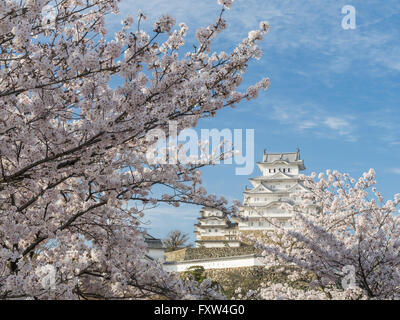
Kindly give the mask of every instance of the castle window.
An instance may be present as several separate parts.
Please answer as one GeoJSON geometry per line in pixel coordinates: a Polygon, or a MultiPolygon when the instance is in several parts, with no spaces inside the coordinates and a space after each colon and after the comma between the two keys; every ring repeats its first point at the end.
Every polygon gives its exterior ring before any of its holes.
{"type": "Polygon", "coordinates": [[[286,172],[290,172],[290,168],[286,169],[289,171],[286,172]]]}
{"type": "Polygon", "coordinates": [[[283,170],[284,174],[286,171],[286,169],[284,167],[283,170]]]}

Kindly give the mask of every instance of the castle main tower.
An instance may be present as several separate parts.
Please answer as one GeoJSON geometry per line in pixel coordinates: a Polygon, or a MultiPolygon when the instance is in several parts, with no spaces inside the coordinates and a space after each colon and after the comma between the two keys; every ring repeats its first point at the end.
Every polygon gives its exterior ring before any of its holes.
{"type": "Polygon", "coordinates": [[[257,163],[262,175],[254,178],[250,178],[251,188],[246,187],[243,193],[244,197],[242,208],[240,206],[238,216],[232,217],[233,222],[230,221],[228,217],[218,210],[209,208],[203,208],[197,224],[195,224],[196,246],[215,247],[222,247],[226,246],[235,247],[242,245],[237,236],[240,233],[254,233],[258,231],[269,230],[274,229],[277,223],[284,227],[289,226],[288,221],[290,217],[290,213],[281,208],[282,203],[294,204],[296,200],[296,192],[306,191],[307,190],[302,184],[299,179],[299,174],[305,170],[304,162],[300,157],[300,149],[295,152],[281,153],[269,153],[264,149],[262,161],[257,163]],[[268,218],[274,218],[272,225],[268,220],[268,218]]]}
{"type": "Polygon", "coordinates": [[[283,153],[268,153],[265,149],[262,161],[257,163],[262,175],[254,178],[248,179],[253,187],[246,187],[243,193],[244,195],[243,205],[240,209],[240,215],[232,219],[238,223],[238,229],[242,232],[260,230],[274,229],[274,225],[262,218],[277,218],[278,223],[282,226],[287,225],[287,221],[290,217],[290,213],[281,208],[283,202],[293,204],[296,199],[295,192],[307,190],[299,181],[299,175],[301,171],[305,170],[304,162],[300,157],[300,149],[295,152],[283,153]]]}

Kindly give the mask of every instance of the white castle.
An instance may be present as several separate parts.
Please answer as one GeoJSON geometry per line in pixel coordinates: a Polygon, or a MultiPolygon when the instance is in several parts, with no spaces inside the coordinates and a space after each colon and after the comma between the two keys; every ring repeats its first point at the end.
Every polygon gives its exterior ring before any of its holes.
{"type": "Polygon", "coordinates": [[[300,158],[300,151],[298,148],[297,152],[281,153],[268,153],[264,150],[262,162],[256,163],[263,174],[258,177],[248,179],[253,187],[247,188],[243,191],[244,196],[243,205],[240,209],[238,216],[232,218],[233,222],[229,220],[225,214],[218,210],[210,208],[204,208],[200,211],[201,215],[195,225],[196,247],[240,247],[242,244],[238,238],[238,233],[247,233],[259,230],[267,230],[275,227],[266,219],[272,218],[284,227],[289,225],[288,222],[291,214],[280,208],[283,202],[293,204],[296,200],[296,192],[307,190],[299,181],[299,175],[301,171],[305,170],[304,162],[300,158]]]}

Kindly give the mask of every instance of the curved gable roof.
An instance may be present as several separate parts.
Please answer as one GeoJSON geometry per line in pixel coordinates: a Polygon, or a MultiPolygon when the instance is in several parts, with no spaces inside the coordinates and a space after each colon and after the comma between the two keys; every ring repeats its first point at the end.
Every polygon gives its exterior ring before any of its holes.
{"type": "Polygon", "coordinates": [[[249,190],[245,190],[245,193],[254,193],[265,192],[272,193],[273,191],[273,190],[269,188],[265,185],[262,183],[260,183],[257,187],[253,187],[255,188],[249,190]]]}

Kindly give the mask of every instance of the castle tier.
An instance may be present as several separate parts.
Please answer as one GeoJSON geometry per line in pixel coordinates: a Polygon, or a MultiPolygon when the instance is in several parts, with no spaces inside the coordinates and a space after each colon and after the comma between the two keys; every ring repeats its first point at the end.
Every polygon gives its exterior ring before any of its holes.
{"type": "Polygon", "coordinates": [[[196,242],[197,246],[214,247],[222,247],[228,243],[231,246],[239,246],[240,242],[236,239],[239,232],[244,233],[255,232],[258,230],[264,230],[273,229],[277,222],[283,227],[289,226],[288,221],[291,215],[282,208],[282,203],[293,204],[296,200],[296,192],[307,190],[299,180],[299,175],[301,171],[305,170],[304,162],[300,158],[300,151],[298,148],[297,152],[283,153],[268,153],[264,151],[262,162],[257,163],[262,175],[258,177],[249,179],[252,187],[246,187],[243,193],[244,197],[243,205],[240,208],[238,216],[231,218],[236,223],[232,223],[223,213],[213,209],[203,208],[198,224],[195,225],[197,241],[196,242]]]}
{"type": "Polygon", "coordinates": [[[218,210],[211,208],[204,208],[200,211],[201,215],[198,219],[198,223],[195,225],[196,245],[198,247],[222,247],[227,246],[232,247],[236,247],[240,246],[240,242],[237,238],[237,223],[232,223],[224,213],[218,210]]]}
{"type": "Polygon", "coordinates": [[[304,162],[300,158],[300,151],[289,153],[268,153],[264,150],[263,161],[257,163],[262,175],[258,177],[248,179],[253,187],[245,189],[243,205],[240,209],[240,214],[232,219],[238,223],[238,229],[241,231],[265,230],[274,228],[274,224],[278,223],[282,226],[288,226],[287,220],[290,218],[290,213],[286,212],[282,207],[282,203],[293,204],[296,199],[295,193],[306,190],[299,180],[299,175],[301,171],[305,170],[304,162]]]}

